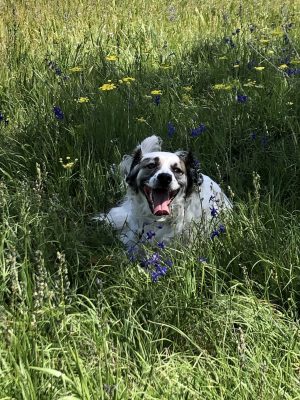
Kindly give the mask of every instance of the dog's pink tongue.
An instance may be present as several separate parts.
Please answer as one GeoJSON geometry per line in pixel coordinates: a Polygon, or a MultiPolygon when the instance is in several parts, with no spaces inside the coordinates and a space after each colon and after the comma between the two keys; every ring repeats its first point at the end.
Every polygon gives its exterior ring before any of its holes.
{"type": "Polygon", "coordinates": [[[169,195],[168,191],[165,191],[153,190],[153,194],[152,192],[153,197],[154,209],[153,213],[158,216],[163,215],[169,215],[170,213],[169,205],[171,201],[169,197],[169,195]]]}

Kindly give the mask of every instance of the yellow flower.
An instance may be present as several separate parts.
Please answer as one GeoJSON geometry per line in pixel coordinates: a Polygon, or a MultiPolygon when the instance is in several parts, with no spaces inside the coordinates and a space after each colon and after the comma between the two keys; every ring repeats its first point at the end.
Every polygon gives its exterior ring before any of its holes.
{"type": "Polygon", "coordinates": [[[125,83],[128,85],[130,85],[132,81],[133,83],[136,79],[132,77],[125,77],[119,80],[119,82],[120,84],[125,83]]]}
{"type": "Polygon", "coordinates": [[[227,84],[221,83],[223,84],[217,84],[213,85],[213,89],[216,90],[230,90],[232,89],[232,85],[231,84],[227,84]]]}
{"type": "Polygon", "coordinates": [[[296,64],[300,64],[300,59],[293,59],[292,61],[291,59],[291,64],[298,65],[296,64]]]}
{"type": "Polygon", "coordinates": [[[187,92],[190,92],[192,90],[192,86],[183,86],[182,89],[187,92]]]}
{"type": "Polygon", "coordinates": [[[116,89],[116,85],[113,83],[107,83],[103,84],[103,85],[99,87],[99,90],[104,91],[110,91],[116,89]]]}
{"type": "Polygon", "coordinates": [[[59,161],[64,169],[69,169],[73,168],[73,166],[77,163],[78,159],[74,159],[74,161],[70,161],[71,158],[68,156],[67,155],[66,160],[68,162],[64,163],[62,158],[59,158],[59,161]]]}
{"type": "Polygon", "coordinates": [[[252,87],[256,85],[256,81],[254,79],[253,81],[249,79],[248,78],[248,82],[242,85],[245,87],[252,87]]]}
{"type": "Polygon", "coordinates": [[[257,66],[253,68],[256,69],[254,70],[261,71],[265,69],[265,67],[263,66],[257,66]]]}
{"type": "Polygon", "coordinates": [[[269,50],[266,52],[270,55],[273,55],[274,53],[274,51],[270,49],[271,50],[269,50]]]}
{"type": "Polygon", "coordinates": [[[76,99],[76,102],[79,103],[85,103],[89,102],[89,98],[87,97],[78,97],[80,98],[76,99]]]}
{"type": "Polygon", "coordinates": [[[155,89],[157,90],[152,90],[151,93],[151,95],[162,95],[162,91],[160,90],[159,90],[155,89]]]}
{"type": "Polygon", "coordinates": [[[111,62],[117,61],[117,56],[115,55],[109,55],[104,58],[108,61],[112,61],[111,62]]]}
{"type": "Polygon", "coordinates": [[[147,122],[145,118],[144,117],[143,117],[136,118],[137,121],[141,123],[146,123],[147,122]]]}
{"type": "Polygon", "coordinates": [[[271,34],[273,36],[280,36],[284,35],[284,33],[280,27],[278,27],[272,31],[271,34]]]}
{"type": "Polygon", "coordinates": [[[192,97],[188,94],[183,94],[182,97],[182,101],[185,103],[191,103],[192,99],[192,97]]]}
{"type": "Polygon", "coordinates": [[[167,64],[161,64],[159,67],[163,69],[168,69],[172,68],[172,66],[167,64]]]}
{"type": "Polygon", "coordinates": [[[286,64],[282,64],[277,67],[281,70],[284,70],[288,68],[288,65],[286,64]]]}
{"type": "Polygon", "coordinates": [[[78,72],[80,72],[84,69],[82,67],[76,66],[75,67],[69,68],[69,71],[73,73],[78,72]]]}

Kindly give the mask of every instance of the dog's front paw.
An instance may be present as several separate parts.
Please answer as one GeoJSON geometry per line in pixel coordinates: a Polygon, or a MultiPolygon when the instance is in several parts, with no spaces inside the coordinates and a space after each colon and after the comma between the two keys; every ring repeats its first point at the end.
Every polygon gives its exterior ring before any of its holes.
{"type": "Polygon", "coordinates": [[[105,223],[109,223],[109,221],[106,214],[102,213],[98,213],[100,214],[97,214],[92,217],[91,216],[91,221],[94,222],[105,223]]]}

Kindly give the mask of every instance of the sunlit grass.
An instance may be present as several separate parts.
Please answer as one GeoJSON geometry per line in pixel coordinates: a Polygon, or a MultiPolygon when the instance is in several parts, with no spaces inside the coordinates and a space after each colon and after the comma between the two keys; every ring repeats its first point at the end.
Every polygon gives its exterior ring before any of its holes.
{"type": "Polygon", "coordinates": [[[299,50],[299,7],[296,2],[262,1],[243,3],[236,1],[120,1],[8,1],[0,8],[0,144],[1,263],[0,272],[0,325],[2,337],[0,348],[0,392],[3,399],[254,399],[297,399],[299,395],[299,296],[300,284],[299,261],[299,114],[300,65],[299,50]],[[131,261],[109,227],[92,224],[90,218],[94,213],[106,210],[123,197],[124,189],[115,168],[124,154],[130,153],[138,141],[151,133],[163,137],[165,149],[191,148],[200,162],[201,170],[218,181],[234,202],[233,216],[226,223],[226,231],[211,240],[203,240],[200,226],[199,236],[188,249],[180,244],[160,251],[173,262],[166,275],[154,282],[137,260],[131,261]]]}

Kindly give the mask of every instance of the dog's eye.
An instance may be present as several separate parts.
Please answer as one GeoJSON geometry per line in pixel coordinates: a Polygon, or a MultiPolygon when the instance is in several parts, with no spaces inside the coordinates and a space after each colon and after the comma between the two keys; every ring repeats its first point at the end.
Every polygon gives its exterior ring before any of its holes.
{"type": "Polygon", "coordinates": [[[183,173],[181,169],[176,167],[174,167],[173,170],[174,173],[181,174],[183,173]]]}
{"type": "Polygon", "coordinates": [[[156,165],[155,163],[151,163],[146,166],[148,169],[153,169],[157,166],[156,165]]]}

